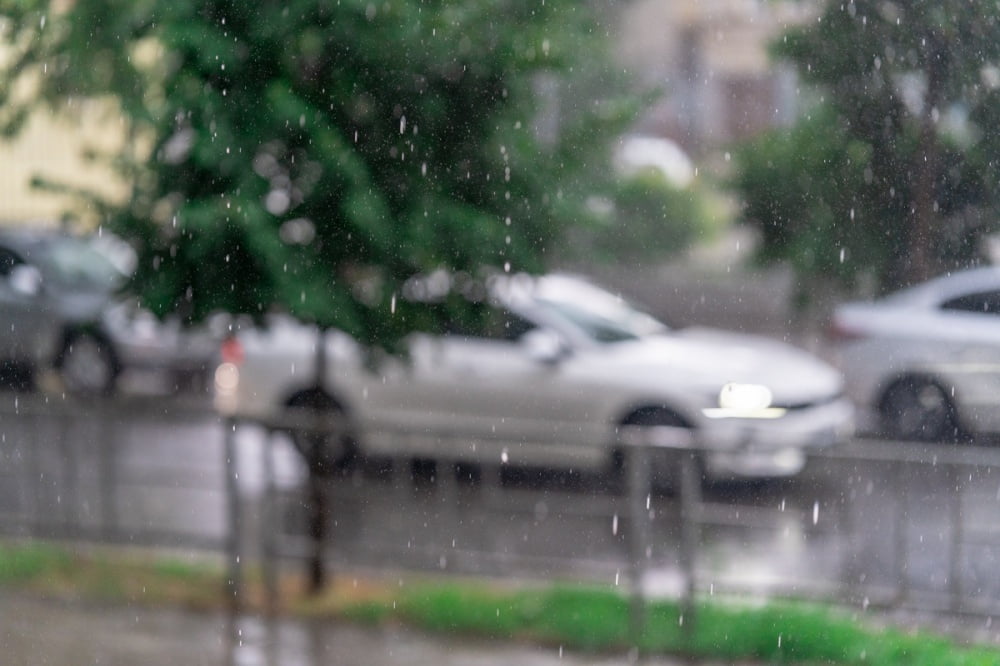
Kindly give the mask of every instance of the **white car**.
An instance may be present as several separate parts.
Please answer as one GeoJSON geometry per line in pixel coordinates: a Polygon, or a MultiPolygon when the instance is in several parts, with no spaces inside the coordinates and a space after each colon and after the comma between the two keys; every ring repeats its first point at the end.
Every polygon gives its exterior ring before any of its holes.
{"type": "Polygon", "coordinates": [[[848,394],[859,408],[859,425],[864,429],[895,439],[932,441],[950,440],[1000,431],[1000,267],[983,267],[949,274],[871,302],[844,303],[835,310],[829,331],[834,344],[832,360],[844,373],[848,394]]]}
{"type": "Polygon", "coordinates": [[[551,275],[539,278],[523,276],[495,278],[488,287],[490,336],[412,334],[405,359],[390,357],[378,363],[366,363],[363,347],[342,333],[327,334],[327,373],[319,382],[314,378],[316,330],[284,319],[266,329],[245,331],[227,347],[216,377],[217,404],[223,412],[239,417],[275,422],[294,405],[342,411],[348,418],[352,435],[335,456],[361,453],[601,471],[620,466],[625,446],[618,434],[621,425],[675,425],[694,434],[704,472],[709,478],[760,478],[792,476],[803,468],[809,447],[827,447],[853,434],[853,408],[843,395],[840,373],[808,353],[775,341],[712,330],[672,330],[611,294],[575,276],[551,275]]]}

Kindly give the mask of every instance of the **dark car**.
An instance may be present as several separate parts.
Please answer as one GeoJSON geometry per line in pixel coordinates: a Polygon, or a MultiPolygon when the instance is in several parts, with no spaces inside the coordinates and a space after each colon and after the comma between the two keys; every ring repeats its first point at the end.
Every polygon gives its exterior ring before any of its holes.
{"type": "Polygon", "coordinates": [[[216,344],[207,331],[185,331],[178,322],[161,322],[126,297],[122,291],[128,280],[127,267],[116,264],[102,237],[80,236],[45,230],[0,230],[0,325],[4,329],[0,339],[0,361],[8,375],[25,376],[37,381],[46,376],[58,379],[62,390],[78,394],[110,394],[124,371],[154,371],[167,373],[171,385],[204,384],[204,378],[213,364],[216,344]]]}

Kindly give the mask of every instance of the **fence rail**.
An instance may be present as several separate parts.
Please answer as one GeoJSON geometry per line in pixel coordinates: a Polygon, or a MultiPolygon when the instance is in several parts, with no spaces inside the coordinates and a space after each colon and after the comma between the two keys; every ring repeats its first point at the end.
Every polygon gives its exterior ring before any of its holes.
{"type": "MultiPolygon", "coordinates": [[[[317,521],[300,510],[310,502],[302,487],[282,489],[269,477],[263,500],[270,525],[260,551],[266,572],[283,559],[310,561],[313,571],[324,562],[486,573],[573,577],[631,583],[638,594],[667,592],[688,601],[697,593],[755,593],[846,602],[863,606],[907,607],[989,615],[1000,612],[1000,585],[992,574],[1000,554],[1000,451],[986,446],[946,446],[859,439],[840,447],[813,451],[806,472],[792,483],[708,489],[706,497],[692,458],[700,444],[686,431],[670,428],[639,428],[621,433],[629,454],[625,486],[615,493],[597,484],[566,488],[552,483],[541,492],[503,483],[504,465],[484,465],[475,484],[457,482],[453,469],[457,461],[441,455],[434,485],[424,494],[415,494],[406,456],[389,462],[395,472],[381,493],[360,494],[358,488],[373,481],[350,475],[329,480],[318,489],[333,508],[319,543],[309,537],[308,526],[316,533],[317,521]],[[663,448],[673,451],[684,471],[679,489],[665,497],[650,490],[648,456],[663,448]],[[562,551],[553,547],[543,554],[532,548],[532,529],[546,524],[561,532],[579,530],[562,551]],[[465,532],[455,544],[418,533],[421,523],[437,535],[450,523],[460,533],[476,515],[493,525],[494,533],[465,532]],[[753,568],[769,558],[791,558],[791,566],[762,576],[753,568]],[[510,524],[522,525],[523,544],[510,534],[500,537],[510,524]],[[795,506],[786,506],[785,495],[794,495],[795,506]],[[537,517],[540,502],[549,522],[537,517]]],[[[287,440],[288,421],[277,426],[233,422],[233,432],[249,427],[265,432],[264,457],[287,440]]]]}
{"type": "Polygon", "coordinates": [[[0,394],[0,532],[7,536],[95,542],[117,545],[163,546],[221,551],[229,547],[225,523],[229,498],[223,486],[225,466],[210,442],[207,451],[201,439],[205,432],[218,433],[218,418],[204,406],[154,398],[146,399],[73,401],[36,394],[0,394]],[[150,457],[150,438],[156,439],[157,456],[150,457]]]}

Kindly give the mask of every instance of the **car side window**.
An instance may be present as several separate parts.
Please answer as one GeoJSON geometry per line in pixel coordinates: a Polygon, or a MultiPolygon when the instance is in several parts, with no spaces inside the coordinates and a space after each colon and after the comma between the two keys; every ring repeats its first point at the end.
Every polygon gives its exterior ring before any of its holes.
{"type": "Polygon", "coordinates": [[[973,313],[988,314],[1000,314],[1000,292],[996,291],[988,291],[963,295],[949,300],[943,303],[941,307],[943,310],[958,311],[973,313]]]}
{"type": "Polygon", "coordinates": [[[14,268],[15,267],[23,263],[20,257],[9,249],[0,247],[0,277],[5,278],[9,277],[14,268]]]}
{"type": "Polygon", "coordinates": [[[473,326],[461,326],[456,323],[450,334],[466,337],[511,342],[516,342],[526,333],[536,327],[533,323],[504,308],[485,306],[479,314],[479,321],[473,326]]]}

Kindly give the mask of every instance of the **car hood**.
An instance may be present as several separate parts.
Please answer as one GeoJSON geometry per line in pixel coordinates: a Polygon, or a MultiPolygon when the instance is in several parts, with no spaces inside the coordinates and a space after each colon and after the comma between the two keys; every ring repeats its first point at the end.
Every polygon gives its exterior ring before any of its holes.
{"type": "Polygon", "coordinates": [[[776,405],[793,405],[828,399],[842,391],[842,379],[838,371],[812,355],[791,345],[765,338],[705,328],[691,328],[643,338],[639,340],[609,345],[608,361],[626,370],[633,380],[662,384],[668,382],[700,391],[705,398],[714,399],[722,386],[730,382],[764,384],[771,390],[776,405]]]}

